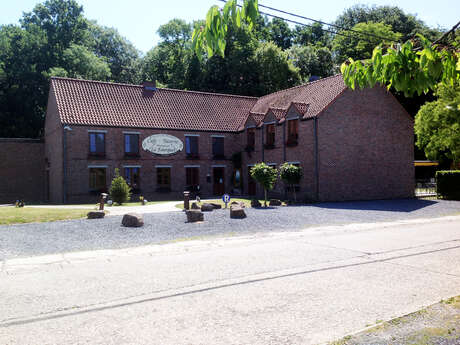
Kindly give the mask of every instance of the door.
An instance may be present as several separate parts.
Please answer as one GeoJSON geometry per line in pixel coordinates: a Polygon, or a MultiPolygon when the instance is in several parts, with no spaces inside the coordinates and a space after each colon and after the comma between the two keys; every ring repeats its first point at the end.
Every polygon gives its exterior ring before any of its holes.
{"type": "Polygon", "coordinates": [[[223,195],[225,192],[225,168],[223,167],[214,167],[213,170],[213,194],[216,195],[223,195]]]}
{"type": "Polygon", "coordinates": [[[250,172],[250,168],[248,166],[248,178],[247,176],[248,182],[248,194],[252,196],[256,195],[256,183],[254,179],[252,177],[250,172]]]}

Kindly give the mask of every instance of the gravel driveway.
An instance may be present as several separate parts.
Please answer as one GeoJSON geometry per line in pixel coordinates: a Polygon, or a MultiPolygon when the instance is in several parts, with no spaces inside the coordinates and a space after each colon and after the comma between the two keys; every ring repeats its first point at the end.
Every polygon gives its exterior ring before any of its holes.
{"type": "Polygon", "coordinates": [[[145,226],[141,228],[125,228],[120,226],[122,216],[114,216],[99,220],[88,220],[84,219],[46,223],[38,223],[4,226],[0,226],[0,260],[15,257],[40,255],[83,250],[123,248],[203,236],[226,234],[248,234],[258,232],[283,231],[295,231],[311,226],[390,221],[419,218],[428,218],[456,214],[460,214],[460,201],[439,201],[408,199],[406,200],[389,200],[333,203],[323,203],[301,206],[280,207],[269,209],[247,209],[247,218],[242,220],[230,219],[227,210],[218,210],[205,214],[205,222],[192,224],[185,223],[185,215],[181,212],[152,213],[144,215],[145,226]]]}

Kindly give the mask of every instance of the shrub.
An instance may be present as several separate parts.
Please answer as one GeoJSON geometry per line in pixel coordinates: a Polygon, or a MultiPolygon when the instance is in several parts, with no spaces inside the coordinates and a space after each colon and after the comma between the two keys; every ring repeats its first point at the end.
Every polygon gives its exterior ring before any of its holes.
{"type": "Polygon", "coordinates": [[[296,202],[296,192],[294,186],[294,185],[299,184],[300,180],[303,176],[303,172],[301,168],[292,164],[288,163],[284,163],[280,168],[280,176],[283,181],[288,185],[290,186],[293,191],[294,195],[294,199],[296,202]]]}
{"type": "Polygon", "coordinates": [[[449,170],[445,171],[436,171],[436,190],[438,197],[447,199],[460,200],[460,170],[449,170]]]}
{"type": "Polygon", "coordinates": [[[273,168],[264,163],[258,163],[252,168],[250,172],[252,178],[262,186],[264,190],[264,207],[267,207],[267,191],[273,189],[278,176],[278,172],[276,168],[273,168]]]}
{"type": "Polygon", "coordinates": [[[112,180],[111,184],[110,191],[109,191],[111,199],[116,203],[120,205],[130,200],[131,194],[131,189],[124,179],[119,173],[119,169],[115,169],[115,176],[112,180]]]}

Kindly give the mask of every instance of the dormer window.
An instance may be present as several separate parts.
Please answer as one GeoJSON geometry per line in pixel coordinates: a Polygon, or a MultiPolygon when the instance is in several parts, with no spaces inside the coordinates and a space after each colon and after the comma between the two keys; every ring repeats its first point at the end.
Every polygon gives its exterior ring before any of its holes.
{"type": "Polygon", "coordinates": [[[298,124],[299,120],[297,119],[292,119],[287,121],[288,129],[287,146],[296,146],[298,143],[298,124]]]}
{"type": "Polygon", "coordinates": [[[265,127],[266,135],[265,148],[268,149],[274,148],[275,142],[275,124],[273,123],[269,123],[271,124],[266,124],[265,127]]]}

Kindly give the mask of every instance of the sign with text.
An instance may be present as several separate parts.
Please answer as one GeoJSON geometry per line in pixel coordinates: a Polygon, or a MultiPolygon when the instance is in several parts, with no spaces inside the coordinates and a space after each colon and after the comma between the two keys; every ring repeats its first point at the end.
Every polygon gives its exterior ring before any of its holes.
{"type": "Polygon", "coordinates": [[[183,150],[183,145],[182,141],[178,138],[174,136],[165,134],[155,134],[157,135],[152,135],[148,137],[143,140],[142,145],[143,150],[148,151],[154,154],[164,156],[173,155],[183,150]]]}

